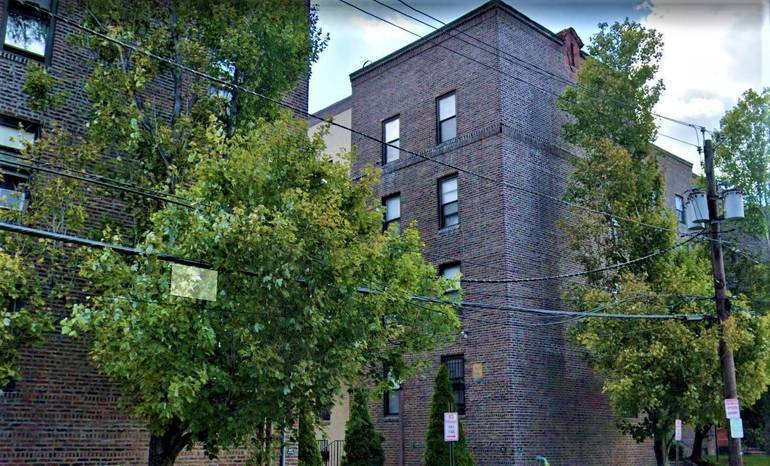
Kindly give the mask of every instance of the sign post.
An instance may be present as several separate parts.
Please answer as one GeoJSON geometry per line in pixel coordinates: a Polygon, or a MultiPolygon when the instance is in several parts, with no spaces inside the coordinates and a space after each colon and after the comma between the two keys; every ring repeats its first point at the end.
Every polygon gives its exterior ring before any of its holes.
{"type": "Polygon", "coordinates": [[[449,442],[450,452],[450,466],[454,466],[453,443],[459,441],[459,427],[458,412],[444,412],[444,441],[449,442]]]}
{"type": "Polygon", "coordinates": [[[675,447],[676,451],[675,455],[677,466],[679,463],[679,444],[682,440],[682,421],[679,419],[675,419],[675,443],[676,441],[675,447]]]}

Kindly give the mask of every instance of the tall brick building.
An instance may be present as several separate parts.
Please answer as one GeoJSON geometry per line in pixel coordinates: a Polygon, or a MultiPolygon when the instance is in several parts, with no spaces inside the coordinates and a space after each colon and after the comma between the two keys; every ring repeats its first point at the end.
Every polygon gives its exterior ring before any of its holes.
{"type": "MultiPolygon", "coordinates": [[[[89,363],[86,342],[56,334],[49,335],[44,347],[24,350],[21,362],[22,379],[0,393],[0,465],[64,465],[147,464],[149,433],[117,407],[119,394],[116,388],[89,363]]],[[[74,133],[80,133],[88,118],[89,104],[82,87],[89,70],[87,53],[68,42],[68,38],[78,32],[66,23],[54,21],[16,0],[0,0],[0,142],[0,168],[4,173],[2,207],[15,207],[24,194],[8,196],[29,173],[15,171],[2,165],[3,157],[15,157],[21,145],[20,139],[34,139],[42,122],[47,118],[74,133]],[[58,90],[67,91],[66,102],[57,110],[44,115],[31,109],[22,88],[30,61],[46,65],[57,81],[58,90]],[[19,35],[23,23],[27,28],[27,36],[19,35]],[[19,132],[19,122],[26,129],[19,132]]],[[[180,454],[177,464],[241,464],[245,459],[244,452],[233,452],[220,460],[209,460],[199,450],[180,454]]],[[[82,2],[75,0],[37,0],[29,2],[77,20],[82,13],[82,2]]],[[[307,110],[308,88],[306,79],[285,99],[294,106],[307,110]]],[[[92,210],[115,216],[121,208],[110,200],[94,201],[92,210]]],[[[55,311],[61,317],[68,313],[66,309],[59,308],[55,311]]]]}
{"type": "MultiPolygon", "coordinates": [[[[367,164],[382,168],[379,194],[385,207],[385,221],[416,225],[426,246],[426,256],[444,275],[475,279],[550,276],[580,269],[571,259],[562,224],[572,217],[565,205],[527,192],[534,191],[561,198],[575,151],[561,136],[566,115],[556,109],[556,97],[580,67],[582,42],[572,28],[554,34],[501,1],[492,0],[427,36],[351,74],[352,96],[317,113],[347,116],[349,107],[352,128],[461,170],[453,169],[354,135],[351,142],[358,155],[352,172],[355,177],[367,164]],[[480,44],[462,35],[461,31],[539,68],[535,69],[480,44]],[[465,170],[521,188],[513,189],[478,178],[465,170]]],[[[598,379],[583,361],[579,351],[565,343],[563,326],[556,319],[470,308],[462,310],[463,335],[457,342],[429,356],[431,367],[371,407],[377,428],[385,434],[387,465],[419,465],[422,459],[433,381],[439,362],[447,362],[469,445],[478,466],[534,465],[539,454],[555,465],[654,465],[653,448],[620,434],[598,379]]],[[[560,309],[566,281],[550,280],[527,283],[490,284],[468,283],[463,285],[465,301],[560,309]]],[[[667,201],[672,209],[677,207],[676,194],[689,187],[692,165],[666,152],[660,157],[667,183],[667,201]]]]}

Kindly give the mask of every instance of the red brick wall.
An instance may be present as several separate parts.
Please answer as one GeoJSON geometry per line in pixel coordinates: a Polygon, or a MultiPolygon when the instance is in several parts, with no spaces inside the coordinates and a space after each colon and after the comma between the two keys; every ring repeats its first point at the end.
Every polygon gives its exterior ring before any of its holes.
{"type": "MultiPolygon", "coordinates": [[[[384,417],[382,403],[371,404],[375,424],[386,436],[387,466],[421,464],[434,377],[442,355],[465,355],[466,413],[462,418],[468,443],[478,466],[531,465],[540,453],[557,465],[654,465],[650,444],[639,445],[619,433],[599,381],[583,361],[579,350],[565,343],[562,325],[540,325],[553,319],[466,308],[462,326],[469,336],[428,355],[429,368],[403,384],[401,416],[384,417]],[[474,362],[485,364],[485,376],[474,382],[471,370],[474,362]]],[[[401,146],[452,165],[528,189],[560,197],[571,169],[568,159],[573,151],[561,138],[561,126],[566,119],[555,107],[555,97],[513,77],[559,95],[565,83],[477,49],[446,33],[430,41],[396,52],[391,61],[377,62],[351,76],[353,127],[367,134],[380,135],[382,121],[399,113],[401,146]],[[458,140],[436,146],[435,98],[456,89],[458,140]],[[475,62],[437,46],[436,42],[478,61],[475,62]],[[502,68],[505,77],[476,62],[502,68]]],[[[401,192],[401,225],[415,222],[426,245],[426,256],[436,265],[460,260],[465,279],[548,275],[577,270],[559,223],[570,215],[560,204],[484,181],[464,172],[459,173],[459,227],[438,229],[437,180],[455,170],[402,153],[400,160],[384,166],[379,196],[401,192]]],[[[544,32],[506,8],[493,4],[457,27],[567,80],[574,76],[564,56],[563,40],[544,32]]],[[[465,300],[533,307],[562,308],[561,293],[564,282],[549,281],[526,284],[464,284],[465,300]]],[[[381,149],[377,143],[353,135],[358,152],[354,175],[365,165],[380,165],[381,149]]]]}

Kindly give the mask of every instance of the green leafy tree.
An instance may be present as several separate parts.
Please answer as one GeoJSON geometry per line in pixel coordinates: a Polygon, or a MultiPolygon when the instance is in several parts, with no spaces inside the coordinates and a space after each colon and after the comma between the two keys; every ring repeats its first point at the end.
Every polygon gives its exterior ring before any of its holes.
{"type": "Polygon", "coordinates": [[[315,436],[315,432],[313,420],[313,416],[305,410],[300,416],[298,434],[298,458],[300,466],[323,466],[323,462],[321,456],[318,443],[315,436]]]}
{"type": "MultiPolygon", "coordinates": [[[[423,460],[423,466],[444,466],[450,464],[450,444],[444,440],[444,412],[457,412],[448,369],[444,363],[440,365],[434,384],[434,393],[432,398],[428,429],[426,436],[426,448],[423,460]]],[[[460,422],[459,429],[459,440],[451,446],[454,464],[458,466],[472,466],[474,462],[465,442],[464,430],[460,422]]]]}
{"type": "MultiPolygon", "coordinates": [[[[192,164],[186,149],[206,142],[211,117],[221,120],[229,137],[237,130],[254,124],[258,118],[275,118],[279,108],[276,103],[196,76],[178,68],[84,32],[77,42],[93,54],[93,70],[86,81],[85,90],[92,104],[87,136],[88,146],[102,153],[114,153],[119,163],[113,163],[110,175],[147,188],[174,193],[180,184],[184,185],[192,164]]],[[[137,1],[115,0],[90,0],[85,2],[84,23],[112,38],[131,43],[150,52],[227,82],[237,84],[276,101],[294,88],[299,79],[306,78],[311,63],[316,60],[326,41],[318,28],[316,9],[307,10],[305,3],[293,0],[230,0],[222,2],[191,0],[137,1]]],[[[141,236],[151,213],[163,206],[154,200],[130,195],[124,198],[136,222],[134,236],[141,236]]]]}
{"type": "MultiPolygon", "coordinates": [[[[663,179],[657,162],[658,150],[650,143],[657,133],[652,111],[664,86],[656,77],[663,43],[659,34],[627,20],[612,26],[602,25],[589,50],[590,55],[578,73],[578,86],[566,89],[558,102],[574,119],[564,128],[567,139],[581,150],[567,188],[565,199],[609,214],[592,214],[576,209],[567,231],[575,256],[587,271],[670,249],[676,242],[676,223],[671,211],[665,205],[663,179]]],[[[679,418],[691,423],[701,435],[719,417],[722,388],[717,354],[718,328],[677,321],[656,322],[618,321],[587,319],[570,329],[571,341],[585,349],[589,363],[604,379],[603,387],[616,414],[627,419],[619,422],[621,430],[639,441],[652,438],[657,464],[667,464],[674,419],[679,418]]],[[[625,267],[623,273],[609,272],[589,274],[587,284],[566,295],[575,307],[587,310],[601,308],[603,312],[658,314],[685,312],[707,314],[713,312],[706,300],[688,301],[682,295],[708,296],[712,294],[709,265],[704,251],[694,248],[660,255],[625,267]]],[[[742,365],[740,381],[744,404],[752,404],[767,387],[767,357],[738,342],[751,341],[763,348],[767,324],[764,318],[745,313],[736,316],[731,328],[735,338],[736,363],[742,365]]]]}
{"type": "Polygon", "coordinates": [[[45,313],[45,303],[42,298],[36,273],[20,255],[11,255],[5,251],[0,251],[0,392],[8,383],[21,377],[19,366],[20,348],[24,345],[34,345],[42,343],[45,331],[53,331],[53,323],[49,313],[45,313]]]}
{"type": "Polygon", "coordinates": [[[192,146],[186,156],[193,160],[194,183],[178,192],[199,207],[195,211],[172,204],[151,216],[151,228],[139,246],[147,254],[129,259],[111,251],[92,251],[80,274],[90,286],[88,301],[75,307],[64,331],[89,335],[94,364],[122,387],[125,406],[151,429],[151,464],[170,464],[181,450],[199,441],[212,456],[222,448],[243,442],[259,419],[279,429],[292,426],[303,410],[331,405],[341,389],[362,377],[377,377],[386,363],[399,378],[409,371],[401,356],[420,352],[447,341],[458,324],[452,308],[446,305],[415,306],[411,298],[415,294],[441,297],[446,284],[422,257],[419,238],[412,228],[398,235],[381,233],[381,213],[370,207],[372,178],[356,184],[349,179],[349,163],[334,163],[324,156],[321,136],[309,140],[305,123],[285,116],[273,122],[263,122],[228,137],[221,122],[212,120],[207,143],[192,146]],[[170,265],[157,257],[160,252],[208,260],[218,272],[216,302],[170,296],[170,265]],[[360,286],[376,291],[370,294],[360,293],[360,286]]]}
{"type": "Polygon", "coordinates": [[[350,417],[346,425],[343,466],[383,466],[385,460],[384,451],[382,447],[383,435],[376,431],[370,417],[367,392],[363,389],[358,389],[351,392],[352,396],[350,412],[350,417]]]}
{"type": "Polygon", "coordinates": [[[737,104],[722,117],[719,130],[716,136],[715,163],[720,172],[720,177],[729,185],[743,190],[746,207],[746,218],[739,225],[746,232],[764,237],[770,248],[770,238],[767,234],[770,216],[770,88],[758,92],[752,89],[747,90],[737,104]]]}
{"type": "MultiPolygon", "coordinates": [[[[674,420],[678,418],[698,428],[710,426],[723,416],[721,373],[717,350],[720,330],[718,325],[671,320],[662,322],[588,319],[570,328],[569,335],[571,340],[585,349],[588,362],[602,376],[603,388],[615,412],[624,418],[620,423],[621,430],[638,441],[653,438],[657,464],[667,464],[674,420]]],[[[666,274],[658,283],[658,288],[632,274],[623,275],[614,294],[600,289],[590,288],[575,294],[581,298],[573,304],[586,309],[603,306],[603,312],[636,314],[709,313],[712,303],[706,300],[682,299],[679,294],[704,296],[710,284],[706,279],[710,266],[703,253],[683,251],[676,253],[666,274]]],[[[770,343],[770,320],[766,317],[757,317],[746,311],[738,311],[727,328],[739,373],[739,391],[743,405],[750,406],[761,396],[770,382],[770,367],[765,353],[770,343]]],[[[737,306],[745,305],[738,300],[737,306]]]]}

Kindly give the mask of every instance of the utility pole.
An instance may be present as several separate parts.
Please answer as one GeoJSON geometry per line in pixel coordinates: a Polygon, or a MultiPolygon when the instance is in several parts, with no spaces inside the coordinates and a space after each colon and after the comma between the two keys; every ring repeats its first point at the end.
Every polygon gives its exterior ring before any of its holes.
{"type": "MultiPolygon", "coordinates": [[[[737,398],[737,388],[734,357],[733,353],[725,341],[724,324],[729,317],[730,313],[726,296],[727,292],[722,246],[720,240],[720,226],[717,205],[718,197],[714,169],[714,150],[712,141],[706,134],[705,129],[701,129],[704,136],[705,171],[707,182],[707,200],[709,219],[709,228],[716,308],[720,326],[719,354],[721,365],[724,386],[725,398],[737,398]]],[[[743,466],[741,450],[741,440],[728,435],[729,455],[729,466],[743,466]]]]}

